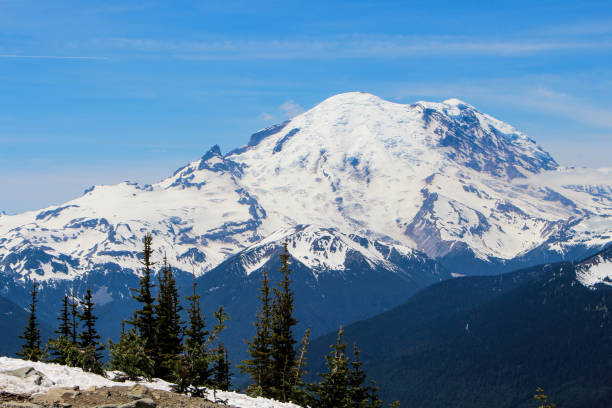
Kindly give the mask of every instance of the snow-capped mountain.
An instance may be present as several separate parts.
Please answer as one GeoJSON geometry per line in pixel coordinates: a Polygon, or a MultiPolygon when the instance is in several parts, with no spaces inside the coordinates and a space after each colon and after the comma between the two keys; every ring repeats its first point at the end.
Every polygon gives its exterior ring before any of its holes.
{"type": "Polygon", "coordinates": [[[103,337],[116,335],[121,320],[129,317],[134,306],[129,288],[137,285],[142,238],[147,231],[153,233],[154,260],[159,262],[165,254],[176,272],[181,291],[189,291],[195,274],[204,307],[209,313],[223,303],[233,318],[225,341],[238,359],[244,351],[242,339],[252,335],[252,320],[263,267],[277,280],[280,250],[288,243],[300,331],[310,325],[315,336],[392,308],[424,287],[457,274],[495,273],[521,266],[570,258],[581,259],[597,251],[612,239],[612,185],[607,174],[592,175],[585,169],[561,169],[551,156],[523,133],[455,98],[441,103],[420,102],[410,105],[392,103],[366,93],[349,93],[333,96],[312,109],[288,121],[253,134],[246,145],[224,155],[217,146],[153,186],[126,182],[116,185],[91,187],[82,196],[63,204],[21,214],[0,216],[0,294],[24,308],[31,279],[40,282],[41,319],[54,322],[59,300],[69,290],[79,295],[91,286],[100,316],[99,329],[103,337]]]}
{"type": "MultiPolygon", "coordinates": [[[[165,251],[174,267],[201,275],[244,250],[298,225],[314,225],[418,250],[442,261],[462,256],[486,264],[507,262],[533,254],[559,256],[578,248],[583,252],[600,247],[610,240],[612,205],[611,185],[565,184],[547,185],[544,174],[559,179],[573,171],[560,169],[554,159],[525,134],[455,98],[441,103],[420,102],[410,105],[388,102],[368,93],[347,93],[331,97],[310,110],[286,122],[253,134],[248,144],[225,155],[215,146],[198,161],[192,162],[156,184],[145,186],[127,182],[117,185],[92,187],[82,196],[64,204],[37,211],[0,217],[0,274],[42,280],[70,279],[112,264],[123,270],[138,270],[137,255],[144,232],[152,231],[158,255],[165,251]]],[[[324,250],[308,261],[312,264],[325,261],[324,250]]],[[[469,266],[455,272],[470,273],[469,266]]]]}
{"type": "Polygon", "coordinates": [[[212,310],[220,304],[225,305],[232,318],[223,342],[232,350],[236,360],[246,357],[243,339],[252,336],[252,315],[259,305],[258,290],[261,286],[262,270],[266,270],[271,281],[276,282],[280,280],[280,256],[285,242],[290,255],[292,287],[295,292],[295,314],[299,323],[295,332],[298,338],[308,326],[315,337],[336,329],[341,325],[368,317],[393,307],[426,286],[451,278],[451,273],[444,267],[421,252],[400,245],[388,244],[355,235],[346,235],[334,229],[300,225],[293,228],[285,228],[242,251],[197,279],[198,287],[207,289],[201,293],[205,309],[212,310]]]}
{"type": "Polygon", "coordinates": [[[379,241],[374,241],[354,235],[347,236],[333,229],[301,225],[294,228],[282,229],[269,236],[238,254],[233,260],[240,262],[246,275],[258,270],[276,256],[275,249],[286,242],[288,246],[288,251],[294,261],[299,262],[310,270],[316,278],[323,273],[334,273],[334,271],[346,271],[348,262],[351,258],[360,257],[367,263],[370,268],[382,268],[409,276],[409,272],[400,267],[400,259],[405,262],[420,261],[424,263],[431,261],[426,255],[410,248],[399,245],[389,245],[379,241]]]}

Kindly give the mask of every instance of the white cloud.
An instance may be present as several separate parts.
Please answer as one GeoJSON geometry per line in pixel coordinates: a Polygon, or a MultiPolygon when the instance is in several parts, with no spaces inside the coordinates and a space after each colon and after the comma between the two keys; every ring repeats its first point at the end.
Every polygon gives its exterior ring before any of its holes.
{"type": "Polygon", "coordinates": [[[268,113],[264,112],[259,115],[259,119],[260,119],[264,121],[270,121],[274,119],[274,116],[268,113]]]}
{"type": "Polygon", "coordinates": [[[612,109],[600,107],[584,101],[564,93],[543,87],[537,87],[528,91],[522,99],[522,103],[542,111],[571,118],[573,120],[593,126],[605,128],[612,128],[612,109]]]}
{"type": "MultiPolygon", "coordinates": [[[[567,80],[563,78],[537,77],[518,77],[468,81],[420,83],[388,84],[383,88],[395,99],[402,101],[408,98],[433,98],[442,100],[454,97],[476,105],[476,100],[499,105],[544,113],[593,127],[604,129],[612,129],[612,106],[599,103],[577,97],[568,92],[559,90],[567,80]]],[[[583,78],[579,83],[573,84],[573,88],[583,88],[593,81],[601,82],[600,78],[583,78]]],[[[484,112],[488,111],[482,106],[484,112]]]]}
{"type": "Polygon", "coordinates": [[[569,168],[558,171],[547,171],[531,176],[527,179],[518,179],[513,182],[520,184],[527,182],[538,185],[550,186],[554,186],[558,187],[570,185],[591,185],[612,186],[612,168],[602,168],[596,169],[582,167],[578,168],[569,168]]]}
{"type": "Polygon", "coordinates": [[[302,106],[296,103],[292,100],[288,100],[283,103],[283,104],[279,106],[279,110],[283,113],[285,117],[290,118],[294,117],[304,112],[305,110],[302,106]]]}

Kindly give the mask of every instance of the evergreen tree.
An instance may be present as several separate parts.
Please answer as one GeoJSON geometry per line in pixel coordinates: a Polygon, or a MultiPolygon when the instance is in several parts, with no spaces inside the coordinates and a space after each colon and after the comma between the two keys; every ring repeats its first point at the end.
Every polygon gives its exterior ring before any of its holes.
{"type": "Polygon", "coordinates": [[[210,334],[205,328],[205,318],[202,314],[200,302],[200,297],[196,292],[197,285],[194,281],[192,295],[185,298],[189,301],[189,307],[187,311],[189,320],[188,325],[185,331],[185,350],[193,350],[203,346],[206,338],[210,334]]]}
{"type": "Polygon", "coordinates": [[[200,397],[204,395],[205,391],[202,387],[211,383],[210,378],[213,371],[211,364],[217,359],[217,355],[209,350],[210,345],[215,341],[218,336],[226,327],[224,322],[229,319],[222,306],[213,314],[217,322],[211,333],[205,330],[205,319],[201,312],[200,296],[196,294],[196,283],[194,282],[192,296],[187,297],[190,303],[188,310],[189,321],[185,333],[185,346],[183,354],[176,362],[173,372],[174,391],[200,397]]]}
{"type": "Polygon", "coordinates": [[[353,346],[354,360],[350,363],[351,367],[348,375],[350,394],[351,400],[355,407],[369,407],[368,403],[369,401],[369,389],[364,385],[366,381],[367,377],[362,368],[362,363],[359,358],[360,352],[356,344],[353,346]]]}
{"type": "Polygon", "coordinates": [[[339,331],[336,344],[331,346],[331,351],[326,357],[326,364],[328,371],[320,375],[322,378],[321,382],[314,388],[316,392],[316,402],[312,405],[318,408],[353,408],[351,394],[349,375],[349,359],[346,355],[346,343],[342,342],[343,332],[342,326],[339,331]]]}
{"type": "MultiPolygon", "coordinates": [[[[100,337],[96,331],[95,324],[97,317],[93,314],[94,304],[92,300],[91,290],[88,286],[84,299],[81,303],[83,311],[78,316],[81,322],[85,326],[79,336],[81,350],[88,355],[88,358],[95,359],[97,363],[101,360],[102,355],[98,353],[104,349],[104,348],[99,342],[100,337]]],[[[87,364],[94,364],[92,362],[87,364]]]]}
{"type": "Polygon", "coordinates": [[[538,387],[536,390],[536,394],[534,395],[534,399],[538,400],[540,404],[538,408],[556,408],[556,404],[548,402],[548,396],[544,394],[544,390],[542,388],[538,387]]]}
{"type": "Polygon", "coordinates": [[[145,346],[148,353],[157,361],[155,354],[156,336],[156,319],[154,313],[154,299],[151,291],[154,286],[151,281],[151,275],[153,263],[151,257],[153,252],[152,247],[152,238],[151,234],[146,234],[143,240],[144,247],[142,253],[142,276],[140,277],[138,289],[130,289],[134,292],[132,296],[135,300],[141,304],[141,308],[135,310],[133,318],[130,322],[138,331],[139,335],[145,342],[145,346]]]}
{"type": "Polygon", "coordinates": [[[73,343],[70,338],[61,336],[54,339],[49,339],[48,348],[54,351],[55,358],[50,361],[73,367],[81,367],[84,358],[84,354],[77,344],[73,343]]]}
{"type": "Polygon", "coordinates": [[[260,291],[259,299],[261,303],[261,307],[256,314],[254,323],[256,330],[255,336],[251,341],[247,340],[248,348],[250,359],[244,361],[239,367],[242,373],[246,373],[251,377],[253,384],[249,389],[248,394],[254,396],[271,396],[270,391],[272,374],[271,369],[271,303],[269,280],[265,268],[262,274],[262,286],[259,291],[260,291]]]}
{"type": "Polygon", "coordinates": [[[186,297],[190,304],[187,311],[188,317],[188,325],[185,330],[185,343],[184,352],[180,359],[175,362],[173,373],[173,378],[175,383],[174,390],[177,392],[190,394],[194,396],[203,396],[203,391],[201,387],[205,386],[209,381],[211,373],[210,364],[211,360],[206,349],[206,339],[209,333],[205,328],[205,319],[202,314],[200,303],[200,296],[196,294],[196,284],[194,281],[193,286],[193,295],[186,297]]]}
{"type": "Polygon", "coordinates": [[[307,360],[306,355],[311,331],[309,327],[305,332],[301,342],[300,352],[298,356],[294,372],[293,386],[291,394],[291,400],[299,405],[307,406],[310,400],[306,391],[307,385],[304,383],[303,378],[305,374],[304,368],[306,365],[307,360]]]}
{"type": "Polygon", "coordinates": [[[69,300],[68,295],[64,295],[62,303],[62,308],[58,317],[60,323],[55,333],[60,337],[70,338],[71,334],[71,328],[69,312],[69,300]]]}
{"type": "Polygon", "coordinates": [[[227,351],[221,342],[216,350],[217,358],[214,367],[214,379],[213,384],[214,388],[224,391],[227,391],[232,386],[231,379],[231,363],[229,360],[227,351]]]}
{"type": "Polygon", "coordinates": [[[354,407],[365,408],[382,408],[383,404],[378,395],[378,388],[374,382],[371,382],[369,386],[365,385],[367,377],[366,373],[362,369],[362,363],[359,358],[360,352],[357,345],[353,345],[354,359],[351,363],[351,368],[349,372],[349,390],[352,403],[354,407]]]}
{"type": "Polygon", "coordinates": [[[59,323],[59,328],[54,332],[58,335],[56,339],[49,339],[48,348],[53,351],[51,361],[63,365],[68,365],[68,352],[69,354],[68,344],[70,344],[71,330],[71,325],[69,313],[69,300],[67,295],[64,295],[62,304],[62,308],[58,317],[59,323]]]}
{"type": "Polygon", "coordinates": [[[124,372],[130,380],[136,380],[143,378],[150,380],[154,367],[154,362],[146,353],[144,340],[140,338],[135,328],[127,331],[122,330],[120,339],[118,343],[113,343],[110,339],[108,340],[110,355],[110,360],[108,366],[109,370],[118,370],[124,372]]]}
{"type": "MultiPolygon", "coordinates": [[[[378,387],[374,381],[371,381],[370,385],[367,390],[368,398],[368,402],[366,406],[370,408],[382,408],[383,404],[382,400],[378,397],[378,387]]],[[[399,407],[399,400],[390,403],[393,404],[397,403],[397,407],[399,407]]]]}
{"type": "Polygon", "coordinates": [[[73,293],[71,296],[72,300],[70,304],[71,313],[70,334],[70,339],[73,344],[77,345],[78,331],[78,304],[73,293]]]}
{"type": "Polygon", "coordinates": [[[16,354],[23,359],[33,361],[39,361],[43,359],[44,353],[40,346],[40,330],[39,330],[36,318],[36,306],[38,290],[35,282],[31,292],[30,312],[28,322],[25,328],[23,334],[18,337],[25,342],[22,346],[22,350],[16,354]]]}
{"type": "Polygon", "coordinates": [[[271,349],[272,361],[272,371],[271,388],[272,396],[286,403],[290,399],[293,386],[294,373],[296,361],[296,355],[294,347],[296,342],[293,336],[292,327],[297,324],[297,320],[293,317],[294,303],[294,293],[291,289],[289,262],[290,257],[286,241],[283,246],[283,252],[280,256],[281,263],[280,270],[282,279],[274,289],[274,299],[272,317],[272,345],[271,349]]]}
{"type": "Polygon", "coordinates": [[[167,263],[166,257],[164,257],[164,266],[158,278],[159,289],[156,308],[157,322],[156,333],[157,331],[157,353],[156,370],[155,375],[160,378],[169,379],[176,359],[177,359],[182,349],[180,312],[182,308],[180,304],[178,291],[172,269],[167,263]]]}

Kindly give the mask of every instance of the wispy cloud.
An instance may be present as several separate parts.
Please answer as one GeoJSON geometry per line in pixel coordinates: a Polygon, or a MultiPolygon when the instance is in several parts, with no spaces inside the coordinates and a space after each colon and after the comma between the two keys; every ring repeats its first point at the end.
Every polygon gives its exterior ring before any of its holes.
{"type": "Polygon", "coordinates": [[[167,57],[183,59],[200,60],[282,59],[327,59],[368,58],[372,57],[389,58],[446,55],[482,55],[516,57],[545,53],[570,51],[585,52],[605,52],[612,51],[612,39],[580,39],[556,38],[544,39],[528,37],[511,39],[485,39],[466,37],[422,37],[406,36],[362,35],[346,36],[299,38],[285,40],[267,40],[215,39],[203,41],[166,41],[151,39],[141,39],[119,38],[94,40],[93,44],[106,47],[115,52],[122,52],[126,55],[167,57]]]}
{"type": "MultiPolygon", "coordinates": [[[[421,83],[388,84],[384,85],[383,92],[391,94],[394,99],[413,103],[415,98],[436,99],[440,100],[455,97],[474,103],[478,101],[524,110],[528,110],[547,114],[597,128],[604,129],[612,129],[612,106],[581,97],[574,92],[559,89],[567,89],[568,79],[563,77],[556,78],[549,76],[528,76],[524,77],[499,78],[465,81],[421,83]]],[[[598,81],[597,85],[601,85],[601,81],[596,78],[582,78],[577,84],[573,84],[574,88],[583,89],[589,81],[598,81]]],[[[597,73],[598,76],[606,73],[597,73]]]]}
{"type": "Polygon", "coordinates": [[[528,91],[521,99],[521,103],[549,113],[567,117],[579,122],[598,127],[612,129],[612,109],[598,106],[567,94],[543,87],[537,87],[528,91]]]}
{"type": "Polygon", "coordinates": [[[283,114],[285,117],[289,118],[294,117],[304,112],[305,110],[302,106],[296,103],[292,100],[286,100],[279,108],[279,109],[283,114]]]}
{"type": "Polygon", "coordinates": [[[540,33],[550,35],[577,35],[581,36],[588,35],[612,34],[612,20],[607,20],[602,20],[582,21],[566,24],[544,27],[537,30],[540,33]]]}
{"type": "Polygon", "coordinates": [[[30,55],[8,54],[0,54],[0,58],[25,59],[47,59],[70,60],[107,60],[109,57],[91,56],[73,56],[51,55],[30,55]]]}
{"type": "Polygon", "coordinates": [[[304,107],[297,103],[292,100],[287,100],[280,105],[276,109],[277,113],[275,114],[267,112],[262,113],[257,117],[261,120],[268,122],[276,120],[279,115],[282,119],[292,118],[304,112],[305,111],[304,107]]]}

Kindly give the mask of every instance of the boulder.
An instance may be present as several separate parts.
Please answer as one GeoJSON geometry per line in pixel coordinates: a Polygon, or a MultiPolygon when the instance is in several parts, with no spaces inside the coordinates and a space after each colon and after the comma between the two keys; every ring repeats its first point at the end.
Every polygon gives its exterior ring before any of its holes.
{"type": "Polygon", "coordinates": [[[73,388],[63,388],[60,387],[56,388],[50,389],[47,393],[34,396],[33,398],[33,402],[45,405],[52,405],[56,404],[65,403],[69,399],[74,400],[79,394],[80,396],[80,391],[76,390],[73,388]]]}
{"type": "Polygon", "coordinates": [[[116,408],[156,408],[156,404],[152,399],[148,398],[144,398],[142,399],[136,400],[131,402],[120,405],[116,408]]]}
{"type": "Polygon", "coordinates": [[[128,393],[129,398],[136,399],[136,400],[146,398],[149,393],[149,392],[148,388],[142,385],[138,384],[134,386],[133,386],[128,393]]]}
{"type": "Polygon", "coordinates": [[[34,377],[34,382],[36,385],[40,385],[45,376],[44,374],[38,371],[32,367],[24,367],[14,370],[4,371],[0,372],[1,374],[13,376],[24,379],[34,377]]]}
{"type": "Polygon", "coordinates": [[[39,405],[27,402],[15,402],[7,401],[9,402],[4,402],[0,403],[0,408],[43,408],[39,405]]]}

